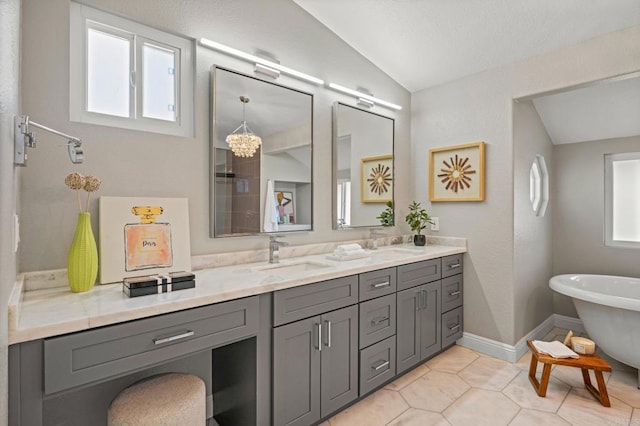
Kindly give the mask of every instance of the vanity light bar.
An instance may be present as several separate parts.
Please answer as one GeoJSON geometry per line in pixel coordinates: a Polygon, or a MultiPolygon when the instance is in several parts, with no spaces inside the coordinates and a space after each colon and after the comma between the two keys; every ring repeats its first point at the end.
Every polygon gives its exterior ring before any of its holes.
{"type": "Polygon", "coordinates": [[[338,85],[334,83],[329,83],[329,88],[366,100],[382,106],[397,110],[401,110],[403,108],[399,105],[389,102],[385,101],[362,92],[350,89],[343,86],[338,85]]]}
{"type": "Polygon", "coordinates": [[[269,68],[291,76],[297,78],[316,84],[320,85],[324,84],[324,80],[312,76],[278,64],[255,55],[249,54],[233,48],[210,40],[202,37],[199,41],[201,45],[245,60],[253,63],[262,65],[269,68]]]}

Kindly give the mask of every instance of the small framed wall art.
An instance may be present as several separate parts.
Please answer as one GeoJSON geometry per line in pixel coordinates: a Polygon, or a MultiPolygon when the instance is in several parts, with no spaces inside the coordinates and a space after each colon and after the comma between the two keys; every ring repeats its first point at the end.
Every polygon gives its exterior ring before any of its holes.
{"type": "Polygon", "coordinates": [[[429,149],[429,198],[431,202],[466,201],[483,201],[485,197],[485,142],[480,142],[439,148],[429,149]]]}
{"type": "Polygon", "coordinates": [[[100,197],[99,208],[100,252],[100,284],[120,282],[125,278],[138,276],[191,270],[190,243],[188,211],[188,200],[183,198],[100,197]]]}
{"type": "Polygon", "coordinates": [[[278,210],[278,224],[295,224],[294,193],[290,191],[279,191],[275,190],[275,196],[276,206],[278,210]]]}
{"type": "Polygon", "coordinates": [[[386,155],[361,159],[361,203],[385,203],[393,199],[393,155],[386,155]]]}

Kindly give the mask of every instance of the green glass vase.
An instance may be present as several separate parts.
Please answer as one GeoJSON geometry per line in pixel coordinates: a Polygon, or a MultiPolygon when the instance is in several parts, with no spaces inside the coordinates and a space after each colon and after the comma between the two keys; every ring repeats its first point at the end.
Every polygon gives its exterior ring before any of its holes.
{"type": "Polygon", "coordinates": [[[72,292],[85,292],[92,289],[96,281],[98,266],[98,259],[97,248],[91,225],[91,217],[89,212],[79,213],[77,225],[68,256],[68,280],[70,288],[72,292]]]}

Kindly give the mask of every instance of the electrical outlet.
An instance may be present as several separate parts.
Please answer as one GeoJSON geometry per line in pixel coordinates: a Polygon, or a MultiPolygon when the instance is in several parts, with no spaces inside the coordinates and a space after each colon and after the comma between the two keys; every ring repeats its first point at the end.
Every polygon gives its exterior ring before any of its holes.
{"type": "Polygon", "coordinates": [[[437,217],[431,217],[433,224],[431,224],[431,230],[434,231],[439,231],[439,218],[437,217]]]}

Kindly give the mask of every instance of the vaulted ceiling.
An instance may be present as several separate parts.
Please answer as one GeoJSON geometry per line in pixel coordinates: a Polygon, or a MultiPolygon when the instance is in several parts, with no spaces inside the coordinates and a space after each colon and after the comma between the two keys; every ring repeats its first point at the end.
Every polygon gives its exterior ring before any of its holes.
{"type": "Polygon", "coordinates": [[[584,41],[608,33],[640,24],[640,0],[293,0],[355,49],[411,92],[419,90],[584,41]]]}

